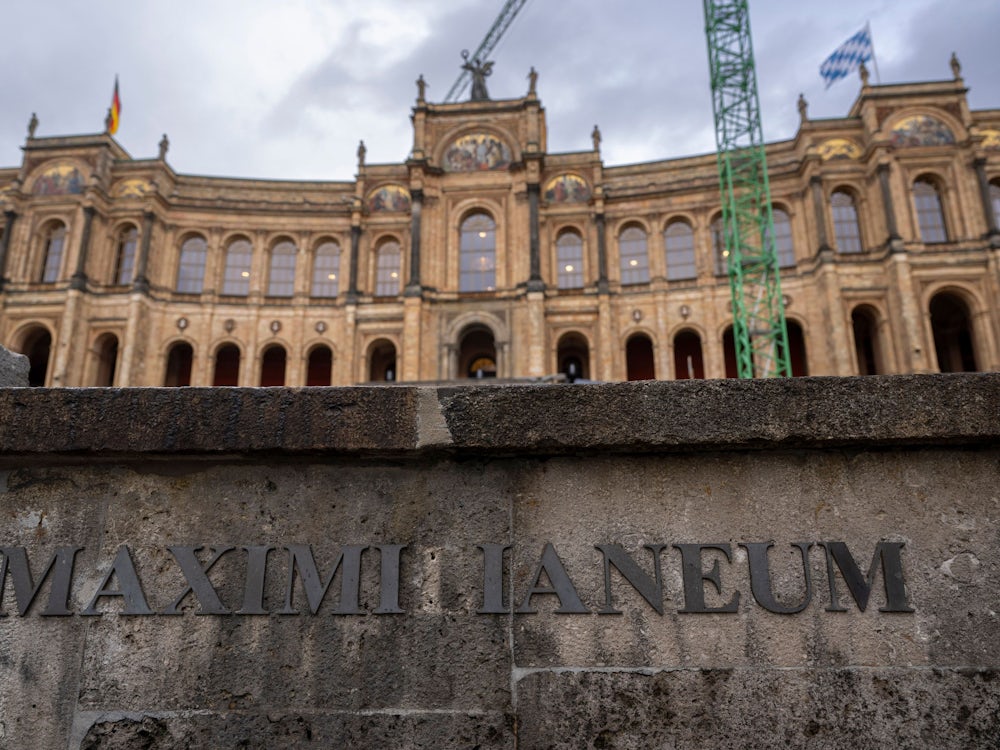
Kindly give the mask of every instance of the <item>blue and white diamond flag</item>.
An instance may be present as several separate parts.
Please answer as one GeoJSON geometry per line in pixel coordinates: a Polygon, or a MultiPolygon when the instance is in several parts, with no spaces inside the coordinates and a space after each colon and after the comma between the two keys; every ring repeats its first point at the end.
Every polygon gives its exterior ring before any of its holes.
{"type": "Polygon", "coordinates": [[[826,88],[855,70],[861,63],[869,61],[873,55],[873,47],[869,28],[867,26],[851,37],[826,59],[820,67],[820,73],[826,84],[826,88]]]}

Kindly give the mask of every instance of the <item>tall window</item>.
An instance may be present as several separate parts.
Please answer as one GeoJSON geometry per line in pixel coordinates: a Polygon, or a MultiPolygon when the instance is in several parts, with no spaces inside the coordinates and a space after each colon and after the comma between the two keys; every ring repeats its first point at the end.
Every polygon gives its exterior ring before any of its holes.
{"type": "Polygon", "coordinates": [[[330,241],[323,243],[316,248],[313,265],[313,274],[311,294],[313,297],[332,298],[338,295],[339,285],[340,247],[336,242],[330,241]]]}
{"type": "Polygon", "coordinates": [[[179,264],[176,288],[178,292],[198,294],[202,292],[207,254],[207,245],[204,239],[196,236],[185,240],[181,247],[180,260],[179,264]]]}
{"type": "Polygon", "coordinates": [[[723,224],[721,216],[717,216],[710,224],[715,271],[715,275],[726,275],[728,272],[728,252],[726,249],[723,234],[723,224]]]}
{"type": "Polygon", "coordinates": [[[921,239],[925,243],[935,243],[947,241],[947,234],[940,196],[936,185],[930,179],[922,178],[914,182],[913,193],[921,239]]]}
{"type": "Polygon", "coordinates": [[[296,257],[297,251],[295,245],[289,241],[283,241],[275,245],[271,253],[267,295],[274,297],[293,297],[294,288],[296,257]]]}
{"type": "Polygon", "coordinates": [[[114,283],[120,285],[130,284],[133,280],[134,274],[138,233],[135,227],[128,226],[119,233],[116,257],[116,266],[114,276],[114,283]]]}
{"type": "Polygon", "coordinates": [[[837,250],[842,253],[858,253],[862,252],[861,234],[854,197],[846,191],[835,191],[831,197],[831,205],[833,220],[834,237],[837,250]]]}
{"type": "Polygon", "coordinates": [[[575,289],[584,287],[583,264],[583,245],[581,236],[572,230],[561,233],[556,242],[557,258],[557,284],[559,289],[575,289]]]}
{"type": "Polygon", "coordinates": [[[621,269],[621,281],[622,285],[645,283],[649,281],[649,271],[646,232],[638,226],[631,226],[624,229],[619,236],[619,249],[621,269]]]}
{"type": "Polygon", "coordinates": [[[496,225],[492,218],[485,214],[473,214],[462,222],[460,234],[460,268],[459,291],[466,292],[494,291],[496,287],[496,225]]]}
{"type": "Polygon", "coordinates": [[[45,239],[45,249],[42,276],[41,281],[47,283],[57,282],[61,270],[66,238],[66,226],[60,223],[54,223],[50,228],[45,239]]]}
{"type": "Polygon", "coordinates": [[[691,226],[684,221],[675,221],[666,228],[664,235],[665,256],[668,280],[694,279],[697,274],[696,268],[694,234],[691,226]]]}
{"type": "Polygon", "coordinates": [[[996,225],[1000,224],[1000,185],[994,183],[989,185],[989,194],[992,207],[993,217],[993,224],[996,225]]]}
{"type": "Polygon", "coordinates": [[[222,289],[222,295],[245,296],[249,293],[252,257],[252,245],[247,239],[237,239],[230,243],[226,251],[224,275],[222,289]]]}
{"type": "Polygon", "coordinates": [[[774,230],[775,250],[780,267],[790,267],[795,265],[795,255],[792,234],[792,228],[789,214],[780,208],[772,208],[772,214],[774,230]]]}
{"type": "Polygon", "coordinates": [[[380,245],[376,253],[376,287],[375,294],[380,297],[397,296],[400,290],[401,262],[401,252],[399,244],[393,240],[387,240],[380,245]]]}

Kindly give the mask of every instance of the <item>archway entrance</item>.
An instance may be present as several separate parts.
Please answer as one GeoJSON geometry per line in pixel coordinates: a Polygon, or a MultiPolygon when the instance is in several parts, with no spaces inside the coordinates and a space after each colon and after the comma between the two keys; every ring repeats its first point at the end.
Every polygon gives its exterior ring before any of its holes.
{"type": "Polygon", "coordinates": [[[220,347],[216,354],[213,382],[213,386],[237,386],[239,381],[239,375],[241,354],[239,348],[234,344],[229,343],[220,347]]]}
{"type": "Polygon", "coordinates": [[[700,337],[697,333],[691,330],[684,330],[677,333],[674,339],[674,355],[675,379],[704,379],[704,369],[702,347],[700,337]]]}
{"type": "Polygon", "coordinates": [[[859,306],[852,311],[852,324],[859,375],[873,375],[882,374],[884,370],[881,364],[881,354],[878,333],[877,314],[872,308],[865,306],[859,306]]]}
{"type": "Polygon", "coordinates": [[[396,360],[396,347],[391,341],[384,339],[379,339],[370,346],[369,363],[369,382],[394,382],[398,376],[396,360]]]}
{"type": "Polygon", "coordinates": [[[103,334],[95,343],[96,357],[96,371],[94,381],[94,385],[98,387],[113,387],[119,348],[117,337],[112,333],[103,334]]]}
{"type": "Polygon", "coordinates": [[[332,367],[333,359],[331,349],[324,345],[317,345],[309,354],[307,364],[307,371],[306,386],[330,386],[332,381],[332,367]]]}
{"type": "Polygon", "coordinates": [[[43,387],[46,383],[52,341],[50,332],[43,328],[36,328],[25,335],[21,348],[22,352],[29,358],[30,367],[29,372],[29,387],[43,387]]]}
{"type": "Polygon", "coordinates": [[[557,358],[558,372],[564,374],[570,382],[580,379],[590,379],[589,364],[589,347],[586,338],[580,333],[573,332],[564,334],[559,340],[557,348],[557,358]]]}
{"type": "Polygon", "coordinates": [[[796,321],[786,320],[788,338],[789,356],[792,377],[808,375],[808,365],[804,333],[800,325],[796,321]]]}
{"type": "Polygon", "coordinates": [[[279,345],[272,345],[264,351],[261,361],[261,369],[260,386],[265,387],[285,386],[287,356],[285,349],[279,345]]]}
{"type": "Polygon", "coordinates": [[[627,378],[630,381],[655,379],[655,364],[653,346],[649,337],[644,334],[637,334],[629,338],[626,345],[626,356],[627,378]]]}
{"type": "Polygon", "coordinates": [[[929,308],[935,348],[940,372],[969,372],[978,370],[973,340],[971,321],[968,308],[964,301],[956,295],[948,293],[940,293],[931,300],[929,308]]]}
{"type": "Polygon", "coordinates": [[[476,326],[466,330],[460,339],[458,361],[458,377],[480,378],[497,377],[496,349],[494,336],[492,331],[486,327],[476,326]]]}
{"type": "Polygon", "coordinates": [[[193,359],[193,350],[190,344],[183,342],[178,342],[171,347],[168,354],[164,383],[165,387],[181,387],[190,385],[193,359]]]}

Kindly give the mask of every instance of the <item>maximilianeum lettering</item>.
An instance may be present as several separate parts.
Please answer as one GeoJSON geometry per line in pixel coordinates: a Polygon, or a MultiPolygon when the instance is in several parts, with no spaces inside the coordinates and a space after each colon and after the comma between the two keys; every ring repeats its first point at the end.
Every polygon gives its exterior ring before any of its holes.
{"type": "MultiPolygon", "coordinates": [[[[405,615],[406,592],[400,592],[410,544],[347,544],[319,564],[310,544],[277,545],[182,545],[159,548],[184,583],[167,590],[157,576],[141,575],[134,549],[124,544],[86,576],[79,576],[78,562],[84,546],[62,546],[46,553],[19,547],[0,547],[0,617],[37,615],[43,617],[95,617],[113,613],[123,616],[182,616],[186,614],[224,616],[405,615]],[[230,566],[224,587],[213,576],[224,559],[230,566]]],[[[632,552],[615,543],[594,544],[593,566],[568,569],[554,544],[546,542],[534,560],[525,564],[524,585],[514,587],[510,571],[513,544],[477,544],[478,565],[462,571],[479,604],[476,615],[535,615],[541,611],[564,615],[622,615],[618,605],[627,589],[639,595],[630,599],[654,615],[665,615],[670,600],[679,614],[726,614],[752,605],[775,615],[794,615],[807,609],[820,594],[826,612],[866,611],[878,578],[885,592],[879,613],[912,613],[902,565],[904,542],[878,541],[866,571],[844,541],[792,542],[794,601],[776,595],[770,555],[774,542],[648,544],[632,552]],[[681,586],[671,599],[666,592],[664,566],[676,565],[681,586]],[[817,594],[813,565],[825,570],[825,587],[817,594]],[[601,592],[590,600],[580,594],[581,590],[601,592]]]]}

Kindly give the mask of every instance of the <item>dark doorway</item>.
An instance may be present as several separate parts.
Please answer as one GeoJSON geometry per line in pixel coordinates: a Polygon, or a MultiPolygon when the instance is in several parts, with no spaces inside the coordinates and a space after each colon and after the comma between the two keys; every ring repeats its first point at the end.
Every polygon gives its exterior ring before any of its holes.
{"type": "Polygon", "coordinates": [[[674,339],[674,353],[675,379],[704,379],[704,369],[702,347],[700,337],[697,333],[691,330],[684,330],[677,333],[674,339]]]}
{"type": "Polygon", "coordinates": [[[941,292],[932,299],[929,307],[935,348],[940,372],[970,372],[978,370],[974,347],[971,323],[968,309],[964,301],[955,295],[941,292]]]}
{"type": "Polygon", "coordinates": [[[469,329],[462,335],[459,350],[459,377],[480,378],[497,377],[496,350],[494,336],[490,329],[478,326],[469,329]]]}
{"type": "Polygon", "coordinates": [[[95,342],[96,352],[96,369],[94,385],[98,387],[113,387],[119,347],[117,337],[110,333],[102,336],[95,342]]]}
{"type": "Polygon", "coordinates": [[[563,335],[559,340],[557,348],[557,357],[558,371],[566,376],[570,382],[580,379],[589,379],[589,347],[586,339],[581,333],[572,332],[563,335]]]}
{"type": "Polygon", "coordinates": [[[190,344],[183,342],[178,342],[173,345],[168,353],[166,371],[164,381],[165,387],[181,387],[190,385],[193,359],[193,350],[190,344]]]}
{"type": "Polygon", "coordinates": [[[852,324],[859,375],[875,375],[882,374],[884,370],[881,364],[881,355],[878,334],[877,314],[872,308],[865,306],[858,306],[852,313],[852,324]]]}
{"type": "Polygon", "coordinates": [[[626,352],[627,378],[630,381],[656,379],[653,346],[649,337],[643,334],[633,335],[626,343],[626,352]]]}
{"type": "Polygon", "coordinates": [[[309,354],[307,365],[307,371],[306,386],[327,386],[331,385],[332,379],[332,367],[333,359],[332,352],[329,347],[322,345],[315,347],[309,354]]]}
{"type": "Polygon", "coordinates": [[[239,376],[241,355],[238,347],[232,343],[221,346],[216,352],[213,382],[213,386],[237,386],[239,382],[239,376]]]}
{"type": "Polygon", "coordinates": [[[285,386],[286,366],[287,356],[284,348],[279,345],[272,345],[264,351],[261,361],[261,367],[260,386],[265,387],[285,386]]]}
{"type": "Polygon", "coordinates": [[[29,359],[30,366],[29,373],[29,387],[44,387],[46,383],[52,342],[50,333],[42,328],[38,328],[25,335],[22,351],[29,359]]]}
{"type": "Polygon", "coordinates": [[[395,382],[398,377],[396,355],[396,348],[391,341],[381,339],[372,344],[370,351],[369,381],[374,382],[395,382]]]}

